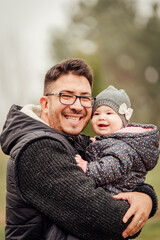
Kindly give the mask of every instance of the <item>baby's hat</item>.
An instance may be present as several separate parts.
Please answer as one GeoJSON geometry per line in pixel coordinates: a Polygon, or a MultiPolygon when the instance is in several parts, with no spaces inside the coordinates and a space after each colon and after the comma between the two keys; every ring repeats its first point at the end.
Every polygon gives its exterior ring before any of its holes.
{"type": "Polygon", "coordinates": [[[133,112],[133,110],[131,107],[131,103],[129,98],[125,91],[122,89],[119,90],[114,87],[114,86],[111,85],[106,88],[106,89],[99,93],[96,97],[95,103],[93,107],[93,111],[92,114],[94,113],[97,108],[103,105],[106,105],[112,108],[120,117],[122,120],[124,128],[125,127],[127,126],[133,112]]]}

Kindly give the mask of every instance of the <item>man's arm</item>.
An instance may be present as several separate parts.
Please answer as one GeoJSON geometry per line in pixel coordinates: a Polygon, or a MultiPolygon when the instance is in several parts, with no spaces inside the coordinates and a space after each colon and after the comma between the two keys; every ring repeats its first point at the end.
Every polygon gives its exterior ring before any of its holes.
{"type": "Polygon", "coordinates": [[[53,220],[56,224],[79,238],[86,239],[109,239],[113,237],[116,239],[121,239],[121,234],[127,225],[123,223],[122,219],[129,206],[126,202],[116,200],[108,194],[101,188],[96,189],[94,181],[86,177],[82,170],[78,167],[74,158],[67,151],[60,142],[49,139],[44,139],[33,142],[21,154],[17,164],[18,172],[17,171],[20,191],[22,195],[27,201],[29,203],[53,220]]]}
{"type": "MultiPolygon", "coordinates": [[[[138,226],[138,230],[137,228],[138,232],[140,228],[143,227],[147,220],[153,216],[155,216],[154,215],[158,209],[158,201],[157,196],[152,186],[148,184],[144,183],[143,185],[137,186],[136,190],[134,190],[138,192],[136,193],[142,194],[143,192],[143,201],[142,203],[142,198],[140,195],[141,199],[138,201],[137,197],[136,200],[141,203],[138,206],[138,210],[136,207],[136,212],[138,212],[134,218],[133,220],[136,221],[136,220],[139,215],[138,222],[140,221],[143,224],[139,225],[138,226]],[[144,195],[146,195],[145,198],[144,200],[144,195]],[[145,213],[144,211],[145,209],[145,213]]],[[[127,228],[129,228],[124,231],[128,230],[127,231],[130,236],[131,236],[135,233],[133,231],[133,227],[131,224],[133,224],[132,222],[127,228]]],[[[126,217],[126,214],[128,214],[129,209],[127,212],[124,217],[126,217]]],[[[129,219],[131,214],[127,217],[129,219]]],[[[130,205],[131,204],[133,203],[129,201],[130,205]]],[[[124,232],[123,233],[124,235],[124,232]]]]}
{"type": "Polygon", "coordinates": [[[143,185],[137,186],[137,189],[136,187],[135,191],[143,193],[145,193],[150,196],[150,197],[152,200],[152,204],[153,206],[151,211],[149,217],[150,218],[155,215],[155,214],[158,209],[158,201],[157,196],[155,192],[153,187],[149,184],[144,183],[143,185]]]}
{"type": "Polygon", "coordinates": [[[28,203],[32,205],[38,209],[64,229],[82,239],[88,239],[97,240],[114,238],[115,239],[121,239],[121,235],[128,224],[123,223],[122,219],[130,205],[123,201],[117,201],[108,194],[101,188],[96,189],[94,181],[86,177],[82,170],[78,167],[74,159],[60,143],[49,139],[44,139],[32,143],[23,151],[18,160],[17,167],[18,171],[17,175],[21,193],[28,203]]]}
{"type": "Polygon", "coordinates": [[[155,192],[152,186],[144,183],[145,184],[137,186],[136,190],[134,190],[138,192],[128,193],[122,193],[118,195],[115,196],[116,199],[120,199],[127,200],[130,204],[131,205],[129,209],[123,218],[123,221],[126,222],[132,216],[134,216],[131,223],[128,226],[125,230],[122,235],[123,237],[132,236],[135,234],[135,231],[139,231],[145,224],[147,220],[155,214],[158,208],[158,200],[155,192]]]}
{"type": "Polygon", "coordinates": [[[132,236],[142,228],[148,219],[149,215],[151,212],[153,203],[151,198],[148,194],[137,192],[127,192],[125,193],[121,193],[117,195],[113,196],[115,197],[115,199],[119,200],[121,199],[126,200],[130,203],[130,207],[123,218],[123,222],[127,222],[129,218],[133,216],[132,221],[124,231],[123,231],[122,235],[125,239],[128,236],[132,236]]]}

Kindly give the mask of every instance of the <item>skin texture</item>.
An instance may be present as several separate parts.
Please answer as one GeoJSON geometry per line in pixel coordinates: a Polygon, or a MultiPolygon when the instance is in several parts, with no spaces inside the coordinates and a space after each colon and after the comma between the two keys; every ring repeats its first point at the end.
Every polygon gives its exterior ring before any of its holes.
{"type": "MultiPolygon", "coordinates": [[[[60,103],[57,95],[53,95],[51,96],[43,96],[40,100],[42,111],[41,119],[52,127],[60,132],[77,136],[81,133],[81,132],[86,126],[90,119],[92,110],[91,108],[86,108],[82,107],[79,99],[72,105],[64,105],[60,103]]],[[[135,193],[123,193],[116,195],[116,199],[124,199],[128,200],[132,204],[122,220],[125,222],[133,215],[135,215],[132,222],[128,225],[127,229],[123,232],[122,236],[125,237],[134,235],[144,225],[148,218],[152,208],[152,202],[151,198],[147,195],[143,193],[139,193],[133,192],[135,193]],[[143,222],[141,226],[137,225],[139,221],[143,222]]],[[[71,93],[80,96],[91,96],[91,89],[90,85],[88,81],[85,77],[71,74],[61,75],[55,82],[54,81],[51,85],[50,93],[57,93],[62,92],[71,93]]]]}
{"type": "Polygon", "coordinates": [[[98,107],[94,113],[92,118],[91,121],[92,128],[95,133],[100,136],[102,136],[110,134],[116,132],[116,131],[121,129],[123,125],[122,121],[118,114],[110,107],[106,105],[101,105],[103,106],[98,107]]]}
{"type": "MultiPolygon", "coordinates": [[[[57,95],[47,96],[41,98],[40,102],[44,113],[42,116],[42,120],[46,121],[51,127],[59,131],[60,132],[69,134],[74,135],[79,135],[81,132],[86,126],[90,119],[91,115],[92,108],[83,108],[80,102],[80,99],[77,99],[75,103],[72,105],[64,105],[59,102],[59,98],[57,95]]],[[[62,75],[57,81],[52,84],[52,87],[51,92],[57,93],[62,92],[71,93],[80,96],[91,96],[91,88],[87,79],[83,76],[79,76],[71,74],[67,74],[69,75],[62,75]]]]}

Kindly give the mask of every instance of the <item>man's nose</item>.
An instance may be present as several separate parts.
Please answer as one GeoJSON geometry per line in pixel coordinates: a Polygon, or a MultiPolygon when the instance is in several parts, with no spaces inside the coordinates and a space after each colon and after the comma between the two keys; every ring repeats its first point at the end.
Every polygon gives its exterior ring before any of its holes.
{"type": "Polygon", "coordinates": [[[70,107],[71,109],[82,110],[83,108],[82,104],[81,106],[81,102],[80,98],[77,98],[75,102],[73,103],[75,104],[70,105],[70,107]]]}

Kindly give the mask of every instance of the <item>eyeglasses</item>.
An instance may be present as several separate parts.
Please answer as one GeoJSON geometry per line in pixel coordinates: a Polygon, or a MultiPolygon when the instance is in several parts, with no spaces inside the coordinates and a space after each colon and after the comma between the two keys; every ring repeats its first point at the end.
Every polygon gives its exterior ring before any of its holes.
{"type": "Polygon", "coordinates": [[[65,105],[73,105],[76,101],[78,97],[80,100],[80,102],[83,107],[90,108],[93,106],[95,99],[94,97],[90,96],[80,96],[68,93],[65,93],[61,92],[59,93],[50,93],[46,94],[46,96],[57,95],[59,95],[59,99],[60,103],[64,104],[65,105]]]}

